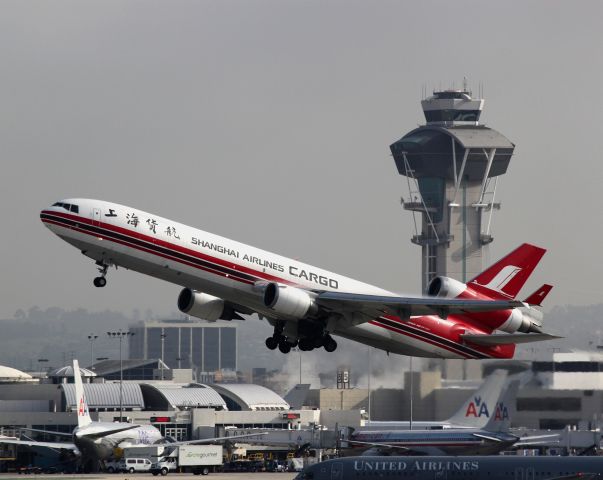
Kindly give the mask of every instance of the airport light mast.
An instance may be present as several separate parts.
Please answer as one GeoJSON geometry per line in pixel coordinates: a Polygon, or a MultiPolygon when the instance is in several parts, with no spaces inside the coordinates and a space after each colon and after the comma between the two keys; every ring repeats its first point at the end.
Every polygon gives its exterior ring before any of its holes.
{"type": "Polygon", "coordinates": [[[403,208],[412,212],[415,229],[411,242],[422,247],[422,291],[426,293],[430,282],[436,276],[444,275],[465,282],[483,271],[486,246],[493,241],[491,225],[493,211],[500,208],[500,203],[495,201],[498,177],[506,173],[515,145],[500,133],[479,123],[485,100],[480,98],[474,99],[465,82],[464,88],[437,91],[421,101],[426,123],[411,131],[390,146],[399,175],[407,177],[408,197],[402,199],[403,208]]]}

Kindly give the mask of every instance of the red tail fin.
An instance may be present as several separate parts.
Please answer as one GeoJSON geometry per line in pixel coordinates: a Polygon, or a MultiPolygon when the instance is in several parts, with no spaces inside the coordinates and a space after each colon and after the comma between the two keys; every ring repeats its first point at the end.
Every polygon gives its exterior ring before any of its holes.
{"type": "Polygon", "coordinates": [[[484,294],[491,298],[515,298],[539,262],[546,250],[530,244],[523,244],[477,276],[468,283],[471,288],[484,294]]]}
{"type": "Polygon", "coordinates": [[[552,285],[544,284],[537,290],[525,299],[524,302],[531,305],[541,306],[544,300],[553,287],[552,285]]]}

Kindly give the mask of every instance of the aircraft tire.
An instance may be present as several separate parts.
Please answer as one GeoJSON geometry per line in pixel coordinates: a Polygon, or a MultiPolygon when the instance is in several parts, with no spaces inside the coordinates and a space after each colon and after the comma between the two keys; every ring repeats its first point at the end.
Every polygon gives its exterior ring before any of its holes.
{"type": "Polygon", "coordinates": [[[107,282],[107,280],[103,277],[95,277],[93,281],[94,286],[97,287],[101,288],[105,286],[107,282]]]}
{"type": "Polygon", "coordinates": [[[278,340],[274,337],[267,337],[265,341],[266,347],[271,350],[275,350],[279,345],[279,344],[278,340]]]}
{"type": "Polygon", "coordinates": [[[326,337],[324,343],[324,348],[327,352],[331,353],[337,349],[337,342],[330,336],[326,337]]]}
{"type": "Polygon", "coordinates": [[[289,353],[291,349],[291,345],[287,342],[285,341],[281,341],[283,342],[279,342],[278,347],[280,351],[284,354],[288,354],[289,353]]]}

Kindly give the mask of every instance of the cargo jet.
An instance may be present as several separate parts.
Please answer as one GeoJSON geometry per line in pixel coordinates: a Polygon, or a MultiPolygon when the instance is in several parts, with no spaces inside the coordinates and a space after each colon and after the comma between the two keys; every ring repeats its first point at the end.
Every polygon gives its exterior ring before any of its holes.
{"type": "Polygon", "coordinates": [[[130,207],[104,201],[75,198],[57,202],[40,212],[41,220],[51,231],[95,261],[101,274],[93,280],[96,287],[105,287],[107,270],[112,266],[134,270],[184,287],[178,298],[178,307],[183,313],[210,321],[244,319],[239,315],[256,313],[274,326],[273,334],[266,339],[267,348],[287,353],[296,346],[305,351],[322,347],[330,353],[337,348],[334,334],[393,353],[432,358],[513,358],[516,344],[558,338],[542,331],[542,314],[532,306],[540,304],[552,287],[545,284],[523,302],[516,300],[517,294],[545,252],[542,248],[524,244],[466,284],[447,277],[437,277],[430,283],[427,297],[406,297],[303,263],[206,232],[130,207]]]}

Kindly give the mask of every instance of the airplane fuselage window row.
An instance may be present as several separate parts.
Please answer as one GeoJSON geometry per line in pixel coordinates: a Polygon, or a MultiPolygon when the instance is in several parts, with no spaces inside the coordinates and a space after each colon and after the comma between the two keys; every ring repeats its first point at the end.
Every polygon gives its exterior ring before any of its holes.
{"type": "Polygon", "coordinates": [[[60,202],[57,202],[52,205],[55,206],[61,207],[69,211],[75,213],[79,213],[79,206],[77,205],[60,202]]]}

